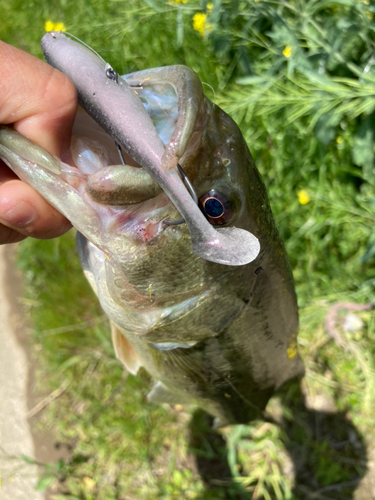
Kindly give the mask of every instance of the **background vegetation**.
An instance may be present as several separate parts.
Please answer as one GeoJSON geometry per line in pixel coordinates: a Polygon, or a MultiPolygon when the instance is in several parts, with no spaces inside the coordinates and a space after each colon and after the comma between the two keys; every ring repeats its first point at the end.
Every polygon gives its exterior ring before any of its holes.
{"type": "Polygon", "coordinates": [[[371,312],[357,313],[362,322],[354,332],[340,330],[345,343],[337,345],[325,334],[324,319],[330,306],[339,301],[369,302],[375,300],[375,199],[374,154],[375,60],[374,5],[368,0],[316,0],[304,1],[218,0],[208,3],[191,0],[85,0],[48,2],[44,0],[0,0],[1,15],[0,39],[41,57],[39,42],[47,21],[63,23],[68,31],[83,39],[122,73],[155,66],[186,63],[215,89],[215,97],[208,87],[207,94],[238,122],[266,183],[277,224],[285,240],[295,277],[301,317],[300,350],[308,371],[301,390],[292,385],[270,403],[269,410],[276,421],[213,431],[208,418],[200,412],[190,413],[151,406],[144,399],[151,382],[146,374],[126,379],[113,354],[107,323],[80,271],[72,234],[47,243],[29,239],[20,245],[19,262],[26,280],[26,295],[33,320],[34,339],[41,365],[39,387],[45,392],[69,384],[61,396],[39,415],[39,425],[53,427],[59,440],[74,445],[70,459],[46,466],[39,488],[50,486],[55,500],[195,499],[345,499],[370,500],[375,490],[373,413],[375,409],[374,361],[375,341],[375,318],[371,312]]]}

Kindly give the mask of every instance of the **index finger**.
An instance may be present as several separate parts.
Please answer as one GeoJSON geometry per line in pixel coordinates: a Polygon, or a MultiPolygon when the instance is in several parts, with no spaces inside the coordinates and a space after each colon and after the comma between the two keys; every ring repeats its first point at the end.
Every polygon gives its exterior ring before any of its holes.
{"type": "Polygon", "coordinates": [[[0,89],[0,124],[12,124],[17,131],[45,149],[59,157],[69,149],[71,132],[77,107],[77,97],[75,87],[67,77],[57,70],[35,57],[5,43],[0,41],[0,66],[1,70],[0,89]]]}

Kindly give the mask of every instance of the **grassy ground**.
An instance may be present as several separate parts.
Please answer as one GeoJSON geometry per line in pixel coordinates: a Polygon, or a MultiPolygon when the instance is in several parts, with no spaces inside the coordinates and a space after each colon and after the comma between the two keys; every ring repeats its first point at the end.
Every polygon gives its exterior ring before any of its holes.
{"type": "MultiPolygon", "coordinates": [[[[53,427],[59,440],[73,445],[71,460],[47,465],[41,487],[50,484],[55,500],[206,499],[344,499],[369,500],[375,496],[375,439],[373,429],[375,402],[374,366],[375,318],[371,311],[356,313],[364,323],[355,333],[343,332],[340,323],[343,313],[337,319],[338,329],[345,342],[338,346],[326,333],[323,321],[331,305],[339,301],[368,302],[375,299],[375,241],[373,235],[375,207],[373,160],[358,161],[358,141],[363,137],[362,150],[372,150],[365,118],[344,113],[331,129],[318,121],[312,128],[310,114],[287,120],[279,101],[294,94],[291,112],[311,97],[329,92],[298,81],[305,94],[303,100],[287,78],[272,90],[266,101],[274,103],[274,110],[253,108],[263,97],[254,95],[254,87],[234,82],[246,66],[237,32],[243,28],[238,17],[232,32],[220,17],[221,31],[204,38],[192,26],[193,15],[207,10],[207,6],[192,2],[86,1],[50,3],[41,0],[26,2],[0,0],[2,16],[0,38],[40,57],[39,43],[46,20],[64,22],[69,31],[85,40],[122,72],[167,64],[186,63],[217,90],[216,100],[241,126],[266,183],[278,226],[285,240],[295,276],[301,319],[299,348],[308,372],[301,386],[293,385],[271,401],[268,409],[276,421],[213,431],[210,419],[201,412],[188,413],[149,405],[144,398],[152,382],[145,372],[126,378],[113,353],[107,322],[81,273],[72,234],[47,243],[29,239],[20,245],[19,262],[25,276],[25,295],[34,323],[34,340],[40,362],[39,388],[44,394],[68,383],[67,389],[40,414],[40,427],[53,427]],[[303,189],[310,202],[300,198],[303,189]]],[[[331,24],[344,2],[331,2],[323,13],[331,24]]],[[[245,2],[231,2],[243,15],[255,7],[245,2]]],[[[358,98],[353,92],[342,101],[348,106],[358,98]]],[[[255,2],[257,9],[269,9],[272,2],[255,2]]],[[[280,36],[271,38],[277,44],[291,43],[280,36]]],[[[351,16],[343,9],[340,22],[351,16]]],[[[296,40],[307,49],[300,32],[296,40]]],[[[224,13],[230,2],[219,2],[224,13]]],[[[298,21],[289,15],[289,27],[298,21]]]]}

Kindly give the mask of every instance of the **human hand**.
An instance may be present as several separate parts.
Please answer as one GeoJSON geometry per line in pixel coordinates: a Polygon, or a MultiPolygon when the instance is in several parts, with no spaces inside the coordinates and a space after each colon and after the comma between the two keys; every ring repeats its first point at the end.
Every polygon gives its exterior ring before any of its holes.
{"type": "MultiPolygon", "coordinates": [[[[68,78],[47,64],[24,52],[0,41],[0,124],[13,126],[17,131],[59,158],[69,150],[71,133],[77,106],[77,97],[75,88],[68,78]]],[[[32,188],[20,180],[0,159],[0,244],[19,242],[28,236],[43,239],[56,237],[67,231],[71,226],[68,220],[51,206],[32,188]]]]}

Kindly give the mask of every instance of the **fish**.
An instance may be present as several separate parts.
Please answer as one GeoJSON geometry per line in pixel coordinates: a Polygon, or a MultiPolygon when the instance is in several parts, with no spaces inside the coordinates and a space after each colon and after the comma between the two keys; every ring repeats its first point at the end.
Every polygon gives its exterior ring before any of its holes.
{"type": "Polygon", "coordinates": [[[205,96],[198,75],[184,65],[149,69],[120,77],[100,56],[61,33],[49,32],[41,41],[46,60],[65,73],[77,87],[81,109],[77,114],[71,148],[72,165],[65,164],[9,127],[0,127],[0,157],[19,177],[37,190],[47,201],[68,218],[77,230],[77,248],[83,271],[110,321],[115,354],[130,374],[136,375],[142,366],[156,381],[147,398],[151,403],[200,407],[216,418],[222,425],[247,423],[262,416],[270,397],[288,381],[303,376],[304,366],[297,349],[298,309],[292,273],[283,242],[277,230],[263,182],[239,128],[227,114],[205,96]],[[97,74],[98,67],[103,74],[103,81],[97,74]]]}

